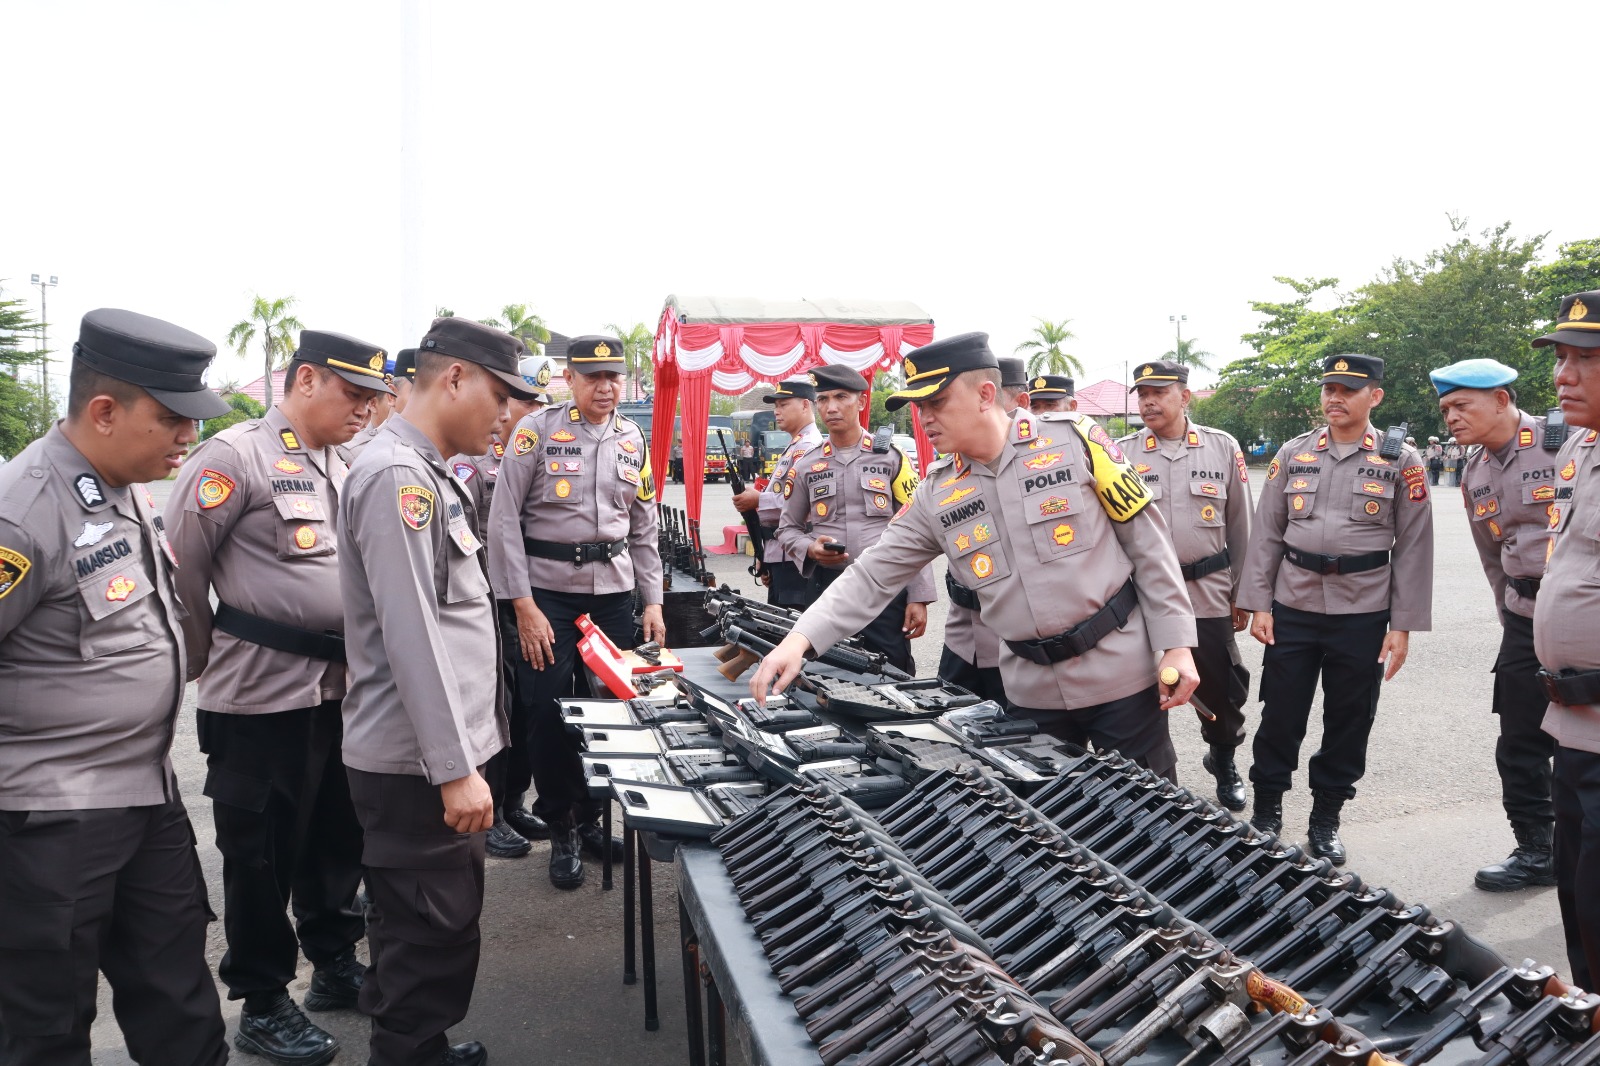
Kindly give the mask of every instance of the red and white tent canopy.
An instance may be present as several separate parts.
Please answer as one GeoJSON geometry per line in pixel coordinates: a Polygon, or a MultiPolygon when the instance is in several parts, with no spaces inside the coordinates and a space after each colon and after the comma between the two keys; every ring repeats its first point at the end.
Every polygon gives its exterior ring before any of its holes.
{"type": "Polygon", "coordinates": [[[683,406],[683,441],[687,510],[697,520],[701,511],[703,466],[711,391],[739,395],[762,382],[775,382],[825,364],[843,364],[868,376],[897,365],[906,355],[933,340],[933,320],[920,307],[905,301],[868,302],[831,299],[768,302],[750,298],[669,295],[657,326],[653,358],[656,387],[652,431],[652,466],[658,471],[666,469],[679,399],[683,406]]]}

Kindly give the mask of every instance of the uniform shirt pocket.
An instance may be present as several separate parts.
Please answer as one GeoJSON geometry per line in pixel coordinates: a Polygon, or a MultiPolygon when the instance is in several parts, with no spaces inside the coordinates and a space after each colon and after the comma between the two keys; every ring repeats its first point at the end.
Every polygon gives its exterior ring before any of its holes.
{"type": "Polygon", "coordinates": [[[446,535],[450,545],[446,548],[448,573],[445,601],[453,605],[487,595],[490,585],[478,558],[482,545],[463,521],[450,523],[446,535]]]}
{"type": "Polygon", "coordinates": [[[1285,505],[1287,515],[1290,520],[1299,520],[1311,517],[1315,511],[1318,485],[1316,478],[1290,478],[1284,488],[1285,505]]]}
{"type": "Polygon", "coordinates": [[[326,507],[319,498],[305,494],[280,493],[273,496],[274,506],[278,514],[277,533],[278,558],[286,560],[330,555],[336,551],[336,545],[326,507]]]}
{"type": "Polygon", "coordinates": [[[890,511],[892,486],[888,477],[880,473],[867,473],[860,476],[860,483],[867,506],[868,513],[877,514],[886,514],[890,511]]]}
{"type": "Polygon", "coordinates": [[[162,632],[159,607],[153,605],[137,606],[155,591],[139,557],[136,553],[119,568],[102,572],[77,582],[82,612],[80,620],[80,653],[85,661],[101,656],[142,646],[158,638],[162,632]]]}
{"type": "Polygon", "coordinates": [[[1353,485],[1351,511],[1351,517],[1356,523],[1379,524],[1389,521],[1394,504],[1395,482],[1370,478],[1358,478],[1353,485]]]}
{"type": "Polygon", "coordinates": [[[1195,524],[1200,527],[1213,528],[1224,526],[1223,505],[1227,495],[1226,487],[1211,481],[1191,481],[1190,486],[1190,493],[1194,500],[1195,524]]]}

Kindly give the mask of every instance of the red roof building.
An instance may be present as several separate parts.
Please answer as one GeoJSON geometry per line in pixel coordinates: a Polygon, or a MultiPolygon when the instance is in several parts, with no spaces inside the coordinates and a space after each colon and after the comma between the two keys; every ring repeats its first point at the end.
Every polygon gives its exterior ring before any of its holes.
{"type": "Polygon", "coordinates": [[[1077,410],[1096,418],[1125,417],[1130,413],[1137,415],[1137,405],[1121,381],[1105,379],[1086,386],[1078,387],[1076,391],[1077,410]]]}

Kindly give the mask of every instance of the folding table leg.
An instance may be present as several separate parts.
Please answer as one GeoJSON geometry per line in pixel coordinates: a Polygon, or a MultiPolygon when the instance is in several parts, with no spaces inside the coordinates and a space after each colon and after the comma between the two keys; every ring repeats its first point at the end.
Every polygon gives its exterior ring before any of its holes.
{"type": "Polygon", "coordinates": [[[624,966],[623,983],[630,986],[636,982],[635,959],[635,893],[634,862],[635,832],[624,817],[624,901],[623,906],[624,928],[624,966]]]}
{"type": "Polygon", "coordinates": [[[700,963],[698,938],[680,894],[678,904],[683,977],[689,1058],[689,1066],[705,1066],[704,1032],[702,1022],[702,1002],[700,992],[700,963]]]}
{"type": "Polygon", "coordinates": [[[612,835],[613,818],[611,801],[608,797],[604,805],[602,816],[602,838],[605,843],[603,847],[602,872],[602,890],[609,891],[613,889],[613,862],[610,842],[612,835]]]}
{"type": "Polygon", "coordinates": [[[639,880],[639,903],[641,923],[642,955],[644,981],[645,1027],[648,1031],[657,1031],[660,1025],[657,1007],[657,997],[653,906],[653,894],[651,884],[651,860],[641,833],[635,833],[635,840],[638,852],[637,865],[639,880]]]}
{"type": "Polygon", "coordinates": [[[726,1060],[725,1007],[714,979],[708,974],[706,997],[708,1016],[709,1041],[708,1052],[709,1066],[725,1066],[726,1060]]]}

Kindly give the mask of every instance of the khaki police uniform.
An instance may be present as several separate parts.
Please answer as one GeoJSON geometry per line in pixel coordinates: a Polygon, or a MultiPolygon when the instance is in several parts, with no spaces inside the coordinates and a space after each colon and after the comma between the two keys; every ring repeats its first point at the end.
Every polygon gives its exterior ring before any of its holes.
{"type": "Polygon", "coordinates": [[[1194,620],[1164,522],[1139,480],[1103,428],[1077,413],[1014,416],[1007,445],[993,464],[974,463],[957,454],[934,463],[912,501],[794,627],[819,651],[859,629],[939,554],[978,596],[983,620],[1005,643],[1000,658],[1005,687],[1017,713],[1027,714],[1061,739],[1115,748],[1166,776],[1175,772],[1175,756],[1157,692],[1156,664],[1161,651],[1195,644],[1194,620]],[[1078,653],[1050,661],[1067,649],[1078,653]]]}
{"type": "Polygon", "coordinates": [[[1355,784],[1364,774],[1367,743],[1375,713],[1383,667],[1377,660],[1387,630],[1414,632],[1430,629],[1433,570],[1433,528],[1426,473],[1421,456],[1409,445],[1393,460],[1379,455],[1380,434],[1369,424],[1359,442],[1335,444],[1326,425],[1287,442],[1272,460],[1257,506],[1249,550],[1237,591],[1240,608],[1273,613],[1275,643],[1265,649],[1261,687],[1262,720],[1254,741],[1251,779],[1259,793],[1280,794],[1289,790],[1319,673],[1324,693],[1322,748],[1309,759],[1310,788],[1339,804],[1355,795],[1355,784]]]}
{"type": "Polygon", "coordinates": [[[619,647],[632,647],[634,632],[631,597],[636,588],[644,605],[664,602],[654,483],[644,434],[638,425],[617,413],[594,425],[569,401],[525,415],[512,433],[490,508],[488,539],[495,596],[506,601],[531,596],[554,630],[555,665],[536,670],[518,654],[515,664],[515,693],[528,720],[527,747],[538,797],[534,812],[557,828],[597,817],[599,805],[589,798],[578,753],[560,718],[559,700],[571,693],[579,635],[575,620],[585,613],[619,647]]]}
{"type": "Polygon", "coordinates": [[[229,944],[218,971],[232,998],[283,991],[294,978],[299,950],[319,969],[352,950],[366,926],[354,900],[361,876],[361,839],[340,754],[345,673],[338,509],[347,469],[334,448],[308,449],[280,408],[262,418],[230,426],[195,450],[174,484],[165,515],[175,550],[186,563],[177,573],[177,588],[189,615],[183,622],[191,678],[199,677],[197,732],[209,768],[204,792],[212,799],[217,846],[224,858],[225,928],[229,944]],[[296,923],[287,916],[292,899],[296,923]]]}
{"type": "Polygon", "coordinates": [[[110,488],[56,425],[0,469],[0,757],[0,1059],[8,1063],[87,1066],[99,973],[104,972],[116,995],[141,1004],[118,1018],[130,1053],[141,1062],[220,1063],[228,1059],[219,1004],[204,955],[209,908],[194,839],[169,758],[186,670],[172,550],[145,487],[110,488]]]}
{"type": "Polygon", "coordinates": [[[1193,698],[1216,716],[1214,720],[1198,714],[1203,738],[1211,745],[1235,748],[1245,743],[1243,705],[1248,697],[1250,674],[1242,664],[1232,620],[1239,578],[1249,543],[1249,520],[1252,501],[1247,467],[1239,444],[1228,433],[1188,421],[1178,438],[1166,441],[1147,428],[1118,442],[1166,520],[1196,619],[1198,645],[1195,656],[1200,681],[1193,698]]]}
{"type": "Polygon", "coordinates": [[[342,445],[338,446],[336,450],[347,466],[353,463],[359,452],[369,444],[382,426],[369,424],[356,433],[351,440],[342,445]]]}
{"type": "Polygon", "coordinates": [[[769,603],[787,606],[804,606],[811,601],[807,596],[807,586],[800,569],[788,559],[778,539],[778,531],[785,501],[784,490],[785,481],[799,460],[806,454],[824,444],[824,436],[814,422],[805,427],[789,444],[776,460],[770,479],[758,495],[757,515],[766,531],[763,558],[770,576],[769,603]]]}
{"type": "Polygon", "coordinates": [[[488,452],[478,456],[456,455],[450,458],[451,470],[466,488],[473,505],[473,527],[480,540],[486,540],[490,504],[497,481],[499,468],[504,458],[505,444],[496,436],[488,452]]]}
{"type": "MultiPolygon", "coordinates": [[[[782,480],[783,504],[777,537],[782,552],[809,582],[808,600],[814,600],[882,537],[896,511],[910,501],[919,481],[910,460],[894,445],[885,454],[874,453],[872,437],[864,432],[858,446],[837,448],[827,439],[795,461],[782,480]],[[824,534],[844,544],[851,559],[842,567],[823,566],[808,556],[811,543],[824,534]]],[[[936,601],[931,568],[924,568],[858,631],[863,644],[887,657],[889,663],[910,674],[917,670],[908,639],[903,632],[906,603],[930,603],[936,601]]]]}
{"type": "Polygon", "coordinates": [[[346,480],[340,502],[341,582],[351,683],[344,704],[344,755],[354,804],[364,832],[363,858],[372,907],[367,934],[374,961],[361,991],[360,1008],[372,1018],[371,1054],[373,1063],[437,1061],[446,1051],[445,1031],[466,1016],[477,971],[485,833],[458,834],[446,824],[439,786],[480,769],[507,741],[495,609],[484,560],[485,548],[471,527],[469,495],[431,441],[401,414],[388,419],[346,480]]]}

